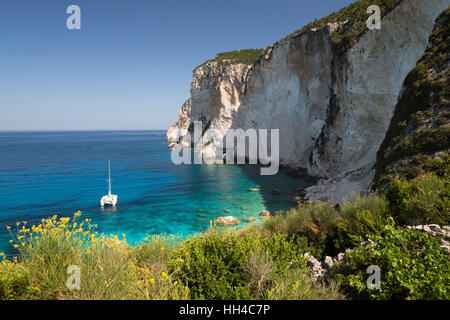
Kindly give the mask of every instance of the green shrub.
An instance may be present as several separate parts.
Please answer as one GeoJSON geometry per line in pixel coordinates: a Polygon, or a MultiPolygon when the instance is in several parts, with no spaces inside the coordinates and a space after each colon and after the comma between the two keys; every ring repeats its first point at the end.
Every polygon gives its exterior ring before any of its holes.
{"type": "Polygon", "coordinates": [[[94,231],[89,219],[80,222],[80,213],[76,213],[74,219],[53,217],[48,219],[43,219],[41,224],[27,228],[25,221],[20,229],[18,224],[17,234],[11,240],[19,253],[19,260],[5,261],[0,266],[0,295],[16,299],[119,299],[188,299],[190,290],[165,269],[164,261],[170,253],[166,253],[166,248],[170,252],[170,247],[179,241],[174,237],[156,236],[136,247],[127,246],[125,237],[99,235],[94,231]],[[67,268],[70,264],[80,267],[80,289],[71,290],[66,287],[68,277],[67,268]],[[163,263],[157,263],[158,259],[163,263]]]}
{"type": "Polygon", "coordinates": [[[390,185],[390,189],[387,194],[387,198],[389,201],[389,209],[396,222],[402,225],[414,225],[435,223],[441,225],[450,224],[450,201],[449,199],[450,187],[448,179],[438,177],[433,174],[425,174],[409,181],[404,178],[396,178],[391,181],[390,185]]]}
{"type": "Polygon", "coordinates": [[[334,247],[332,251],[327,253],[333,255],[345,251],[345,249],[355,247],[365,240],[372,237],[380,234],[386,222],[387,208],[387,203],[384,197],[374,194],[368,195],[361,195],[350,201],[345,201],[341,209],[340,223],[337,224],[336,230],[334,235],[332,235],[334,247]]]}
{"type": "Polygon", "coordinates": [[[15,263],[5,260],[0,262],[0,300],[20,299],[28,294],[31,290],[30,283],[28,275],[21,264],[15,263]]]}
{"type": "Polygon", "coordinates": [[[266,219],[261,227],[261,232],[266,235],[281,233],[285,234],[289,237],[298,237],[307,239],[311,252],[314,256],[321,256],[325,249],[327,240],[335,228],[338,222],[335,218],[336,211],[334,205],[328,202],[317,202],[313,203],[300,204],[297,208],[292,209],[282,214],[266,219]]]}
{"type": "Polygon", "coordinates": [[[288,240],[286,235],[274,235],[269,239],[256,234],[244,234],[237,236],[235,232],[218,231],[213,228],[210,233],[190,238],[184,242],[180,248],[175,250],[173,257],[168,261],[172,271],[179,275],[182,282],[188,284],[193,299],[249,299],[264,295],[265,290],[270,284],[272,276],[285,271],[287,267],[306,269],[306,262],[301,255],[305,250],[306,243],[295,239],[288,240]],[[251,255],[257,252],[257,256],[251,255]]]}
{"type": "Polygon", "coordinates": [[[253,65],[260,57],[264,50],[265,49],[244,49],[240,50],[236,50],[228,52],[218,53],[213,59],[209,60],[198,66],[194,70],[200,67],[209,62],[216,62],[224,66],[231,64],[236,64],[240,63],[249,65],[253,65]]]}
{"type": "Polygon", "coordinates": [[[306,30],[316,28],[320,28],[329,23],[341,23],[348,21],[347,25],[331,35],[332,41],[337,44],[342,44],[344,49],[351,47],[354,43],[367,29],[366,21],[370,15],[367,12],[367,8],[371,5],[377,5],[380,7],[382,16],[394,8],[399,4],[400,0],[359,0],[333,13],[328,16],[312,22],[300,29],[280,40],[280,42],[284,41],[306,30]]]}
{"type": "Polygon", "coordinates": [[[268,291],[264,299],[273,300],[340,300],[345,298],[344,294],[341,291],[337,284],[331,281],[327,284],[323,283],[316,283],[312,281],[308,273],[303,271],[304,272],[294,269],[286,269],[284,273],[277,276],[274,280],[274,284],[268,291]]]}
{"type": "Polygon", "coordinates": [[[349,296],[356,299],[450,299],[450,261],[447,253],[440,248],[439,241],[428,234],[401,228],[395,228],[392,223],[384,228],[383,236],[373,237],[377,245],[374,249],[370,246],[357,248],[347,253],[345,262],[335,264],[331,273],[331,278],[337,281],[349,296]],[[369,265],[377,265],[381,271],[381,289],[368,289],[366,283],[368,276],[366,270],[369,265]]]}

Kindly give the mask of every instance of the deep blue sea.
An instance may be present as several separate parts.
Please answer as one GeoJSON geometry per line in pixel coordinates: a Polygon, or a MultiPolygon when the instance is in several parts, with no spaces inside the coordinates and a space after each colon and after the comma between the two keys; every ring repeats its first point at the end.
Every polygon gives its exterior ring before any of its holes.
{"type": "Polygon", "coordinates": [[[282,172],[275,176],[260,176],[258,165],[239,166],[233,165],[176,165],[172,163],[164,131],[115,131],[111,132],[0,132],[0,252],[10,252],[9,235],[6,230],[7,225],[14,226],[17,221],[26,221],[31,224],[53,215],[68,216],[79,210],[83,212],[83,217],[92,218],[100,233],[121,235],[126,234],[128,243],[137,243],[147,235],[160,233],[190,235],[206,230],[209,226],[209,221],[221,216],[232,215],[242,220],[253,215],[260,222],[259,213],[263,210],[281,210],[293,207],[294,188],[309,185],[313,182],[289,176],[282,172]],[[108,159],[111,159],[112,191],[120,197],[116,209],[101,209],[99,202],[101,197],[107,193],[107,177],[108,159]],[[282,190],[282,195],[271,194],[272,189],[282,190]],[[248,188],[260,188],[256,193],[248,188]]]}

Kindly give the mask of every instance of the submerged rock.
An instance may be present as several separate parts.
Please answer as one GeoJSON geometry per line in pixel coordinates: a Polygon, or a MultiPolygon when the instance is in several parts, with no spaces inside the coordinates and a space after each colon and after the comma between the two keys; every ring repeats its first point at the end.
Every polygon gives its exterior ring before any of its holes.
{"type": "Polygon", "coordinates": [[[243,221],[247,222],[251,222],[256,220],[256,218],[252,217],[248,217],[250,218],[247,218],[243,221]]]}

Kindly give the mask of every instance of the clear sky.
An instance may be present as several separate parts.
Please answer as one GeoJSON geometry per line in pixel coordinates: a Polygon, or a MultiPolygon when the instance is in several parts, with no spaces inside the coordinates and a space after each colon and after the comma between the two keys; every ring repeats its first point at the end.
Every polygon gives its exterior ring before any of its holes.
{"type": "Polygon", "coordinates": [[[248,48],[263,48],[317,18],[323,17],[356,0],[166,0],[162,1],[122,0],[2,0],[0,4],[0,130],[90,130],[165,129],[176,121],[181,104],[190,96],[189,89],[193,68],[220,52],[248,48]],[[66,26],[67,8],[71,3],[81,7],[81,30],[68,30],[66,26]]]}

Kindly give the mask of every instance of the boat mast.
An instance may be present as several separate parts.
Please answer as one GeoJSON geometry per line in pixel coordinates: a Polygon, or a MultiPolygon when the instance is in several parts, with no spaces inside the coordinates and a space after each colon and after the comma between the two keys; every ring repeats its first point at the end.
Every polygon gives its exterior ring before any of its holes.
{"type": "Polygon", "coordinates": [[[110,197],[111,193],[111,183],[110,168],[110,160],[108,160],[108,194],[110,197]]]}

